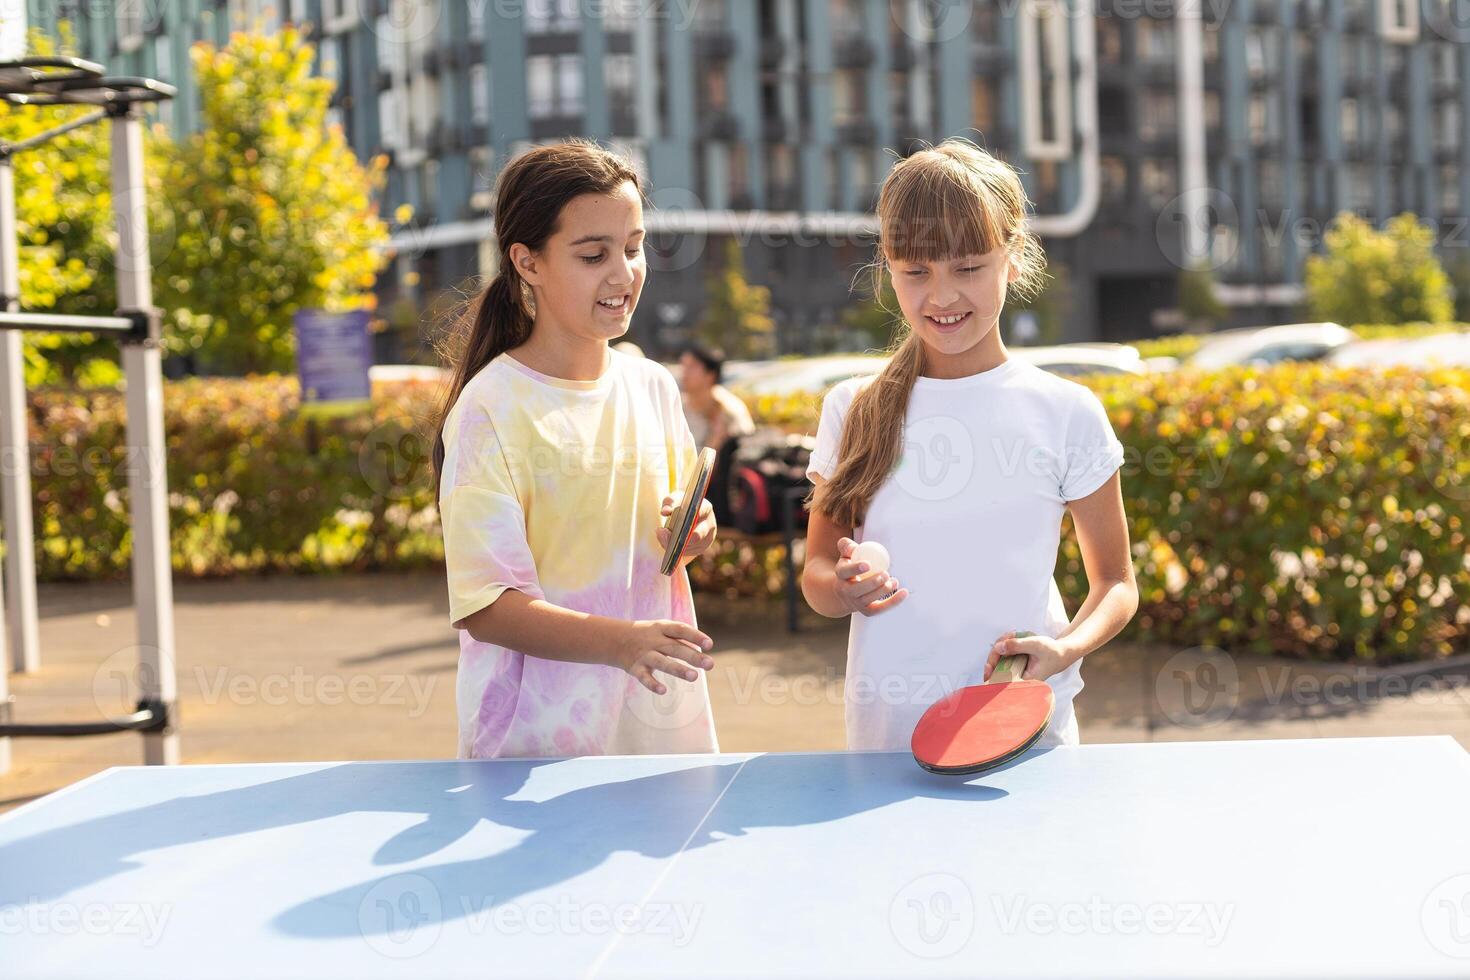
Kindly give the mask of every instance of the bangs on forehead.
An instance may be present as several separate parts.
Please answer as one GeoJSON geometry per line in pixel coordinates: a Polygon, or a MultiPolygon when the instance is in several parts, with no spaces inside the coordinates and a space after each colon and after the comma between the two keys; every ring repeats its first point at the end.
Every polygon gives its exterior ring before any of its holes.
{"type": "Polygon", "coordinates": [[[971,255],[985,254],[1009,241],[1012,229],[1005,226],[1006,209],[996,190],[955,162],[929,160],[909,160],[899,164],[882,192],[878,206],[881,244],[890,262],[940,262],[971,255]]]}

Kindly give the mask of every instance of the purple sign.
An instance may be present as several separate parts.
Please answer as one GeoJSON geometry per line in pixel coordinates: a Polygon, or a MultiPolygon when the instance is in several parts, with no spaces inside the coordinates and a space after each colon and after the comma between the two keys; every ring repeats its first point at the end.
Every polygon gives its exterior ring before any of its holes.
{"type": "Polygon", "coordinates": [[[369,370],[373,360],[369,332],[370,312],[363,310],[336,313],[315,309],[301,309],[294,313],[297,364],[303,403],[352,402],[371,400],[369,370]]]}

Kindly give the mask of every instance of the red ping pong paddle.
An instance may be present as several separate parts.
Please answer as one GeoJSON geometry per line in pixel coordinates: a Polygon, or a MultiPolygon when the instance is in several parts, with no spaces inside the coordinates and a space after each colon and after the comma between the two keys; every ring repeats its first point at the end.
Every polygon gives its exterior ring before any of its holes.
{"type": "MultiPolygon", "coordinates": [[[[1017,679],[1028,663],[1026,654],[1000,657],[989,682],[959,689],[929,707],[914,728],[910,748],[919,765],[932,772],[944,774],[971,774],[991,770],[1014,759],[1034,745],[1049,724],[1055,703],[1051,687],[1043,680],[1017,679]]],[[[1017,636],[1035,635],[1024,631],[1017,636]]]]}
{"type": "Polygon", "coordinates": [[[662,574],[668,576],[673,574],[694,530],[701,505],[708,491],[716,459],[716,451],[708,446],[701,450],[684,490],[683,496],[664,526],[672,532],[663,556],[660,570],[662,574]]]}

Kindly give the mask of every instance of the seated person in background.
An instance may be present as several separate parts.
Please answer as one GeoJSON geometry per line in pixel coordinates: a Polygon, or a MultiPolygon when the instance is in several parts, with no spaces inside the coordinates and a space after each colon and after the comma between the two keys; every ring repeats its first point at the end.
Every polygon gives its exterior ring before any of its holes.
{"type": "Polygon", "coordinates": [[[730,436],[749,434],[755,429],[751,413],[743,401],[720,383],[725,358],[722,352],[691,344],[680,356],[681,374],[680,385],[682,390],[685,416],[696,441],[701,447],[710,447],[718,452],[730,436]]]}

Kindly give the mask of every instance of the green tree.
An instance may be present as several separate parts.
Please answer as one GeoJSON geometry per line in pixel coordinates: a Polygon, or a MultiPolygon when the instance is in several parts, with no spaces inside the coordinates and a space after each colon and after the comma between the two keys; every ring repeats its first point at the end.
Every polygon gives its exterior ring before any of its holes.
{"type": "Polygon", "coordinates": [[[1177,281],[1179,307],[1192,329],[1201,332],[1212,328],[1214,324],[1226,314],[1227,308],[1215,295],[1213,274],[1208,266],[1200,265],[1180,270],[1177,281]]]}
{"type": "Polygon", "coordinates": [[[1325,251],[1306,259],[1304,275],[1308,306],[1315,318],[1343,323],[1401,323],[1417,321],[1439,322],[1452,318],[1454,310],[1451,282],[1434,252],[1434,232],[1409,212],[1394,217],[1381,232],[1349,211],[1338,215],[1324,237],[1325,251]]]}
{"type": "Polygon", "coordinates": [[[724,268],[709,279],[705,312],[695,333],[703,343],[722,348],[728,356],[740,358],[770,357],[774,352],[774,322],[770,315],[770,292],[768,288],[750,284],[745,277],[743,254],[738,241],[731,239],[726,243],[724,268]]]}
{"type": "Polygon", "coordinates": [[[898,328],[902,321],[902,314],[888,273],[881,273],[881,283],[875,296],[870,282],[862,300],[844,311],[842,319],[847,327],[863,336],[872,348],[886,350],[891,346],[898,328]]]}
{"type": "Polygon", "coordinates": [[[1011,313],[1027,309],[1036,315],[1039,333],[1039,343],[1052,345],[1060,340],[1063,322],[1072,308],[1071,282],[1067,266],[1060,262],[1049,262],[1040,286],[1033,294],[1018,290],[1013,283],[1007,295],[1006,306],[1011,313]]]}
{"type": "Polygon", "coordinates": [[[1455,258],[1446,263],[1446,271],[1450,278],[1454,292],[1454,320],[1462,323],[1470,321],[1470,252],[1463,248],[1454,249],[1455,258]]]}
{"type": "MultiPolygon", "coordinates": [[[[19,253],[20,305],[25,310],[74,315],[110,315],[116,307],[114,253],[109,238],[112,229],[109,124],[105,120],[75,129],[13,156],[19,253]]],[[[91,334],[26,334],[24,342],[26,382],[31,386],[72,382],[113,383],[119,376],[114,343],[91,334]]],[[[93,106],[20,106],[0,101],[0,139],[9,144],[30,138],[95,110],[93,106]]],[[[56,40],[33,28],[27,35],[28,56],[76,55],[75,35],[69,22],[62,22],[56,40]]]]}
{"type": "Polygon", "coordinates": [[[291,370],[294,363],[293,312],[304,307],[342,311],[374,307],[371,289],[382,263],[389,228],[380,218],[372,195],[382,187],[386,163],[381,157],[364,166],[354,155],[340,127],[326,123],[334,81],[312,75],[314,49],[302,31],[289,26],[274,35],[235,33],[223,49],[200,43],[190,51],[201,100],[202,128],[173,147],[163,166],[153,169],[154,195],[169,208],[154,224],[155,301],[168,315],[170,351],[194,353],[202,370],[224,373],[291,370]]]}

